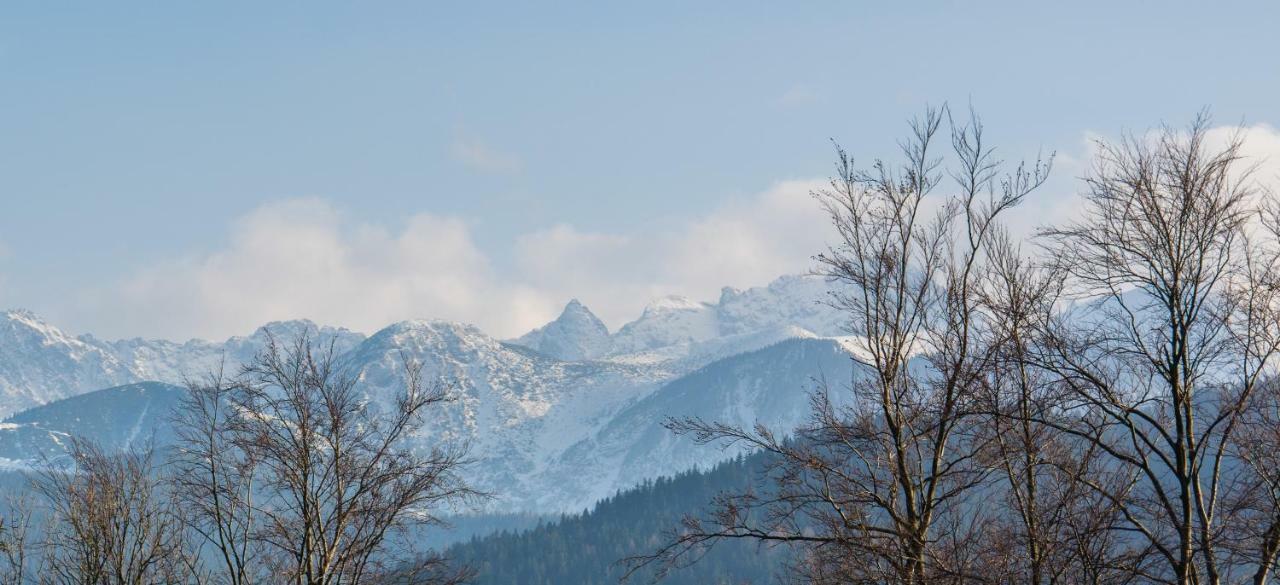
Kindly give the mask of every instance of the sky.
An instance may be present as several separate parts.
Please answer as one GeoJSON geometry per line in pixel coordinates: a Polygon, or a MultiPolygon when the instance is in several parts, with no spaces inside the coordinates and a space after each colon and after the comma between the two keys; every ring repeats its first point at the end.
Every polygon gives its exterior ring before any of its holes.
{"type": "Polygon", "coordinates": [[[830,236],[810,193],[832,173],[834,139],[860,161],[892,156],[910,117],[940,102],[979,111],[1000,154],[1011,161],[1057,152],[1053,180],[1014,217],[1025,229],[1073,210],[1092,139],[1184,122],[1206,107],[1220,126],[1248,126],[1257,153],[1280,152],[1280,47],[1277,3],[1081,2],[750,2],[316,2],[14,2],[0,7],[0,307],[26,307],[66,330],[105,337],[224,338],[276,319],[305,318],[367,332],[403,318],[442,318],[472,322],[498,336],[515,336],[554,317],[569,298],[579,298],[614,328],[638,315],[650,298],[674,293],[714,301],[722,286],[749,287],[810,268],[830,236]]]}

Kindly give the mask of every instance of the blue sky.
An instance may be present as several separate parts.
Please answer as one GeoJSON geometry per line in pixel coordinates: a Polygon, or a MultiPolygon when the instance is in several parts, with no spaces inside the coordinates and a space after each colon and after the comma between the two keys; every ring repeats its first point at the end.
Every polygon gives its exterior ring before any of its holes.
{"type": "Polygon", "coordinates": [[[1182,121],[1209,106],[1219,123],[1266,127],[1280,122],[1276,3],[920,3],[824,2],[468,3],[388,2],[24,3],[0,7],[0,306],[27,306],[71,331],[119,336],[214,337],[246,332],[263,319],[306,317],[368,330],[399,318],[440,317],[472,321],[507,336],[549,317],[576,295],[616,326],[656,294],[683,294],[712,300],[719,285],[758,286],[777,273],[803,270],[816,245],[805,191],[831,170],[833,137],[861,159],[891,154],[908,118],[928,103],[975,104],[1007,158],[1055,150],[1065,161],[1035,215],[1043,216],[1069,195],[1088,137],[1182,121]]]}

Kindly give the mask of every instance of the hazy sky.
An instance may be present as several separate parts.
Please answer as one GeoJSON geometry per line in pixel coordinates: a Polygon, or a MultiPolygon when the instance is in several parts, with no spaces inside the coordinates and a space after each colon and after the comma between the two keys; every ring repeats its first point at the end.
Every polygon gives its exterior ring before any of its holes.
{"type": "Polygon", "coordinates": [[[861,160],[891,153],[908,117],[928,103],[974,104],[985,116],[990,136],[1008,159],[1057,150],[1057,179],[1022,217],[1048,220],[1068,202],[1091,135],[1108,136],[1165,122],[1180,124],[1207,105],[1221,124],[1247,123],[1269,140],[1280,117],[1279,11],[1275,2],[1192,4],[1144,2],[838,2],[446,3],[354,2],[21,2],[0,7],[0,307],[28,307],[68,330],[108,336],[222,337],[250,331],[264,320],[303,317],[369,331],[403,317],[441,317],[475,322],[498,335],[514,335],[553,316],[570,297],[579,297],[615,327],[639,312],[648,298],[674,292],[712,301],[722,285],[751,286],[806,267],[826,236],[807,192],[831,170],[833,137],[861,160]]]}

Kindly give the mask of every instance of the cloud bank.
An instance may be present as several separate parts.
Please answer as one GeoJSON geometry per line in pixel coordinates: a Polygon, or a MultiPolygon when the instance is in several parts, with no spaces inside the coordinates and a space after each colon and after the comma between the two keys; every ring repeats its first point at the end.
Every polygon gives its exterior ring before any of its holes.
{"type": "MultiPolygon", "coordinates": [[[[470,226],[460,219],[422,213],[394,227],[352,221],[324,199],[293,199],[267,203],[233,222],[224,248],[175,259],[132,274],[115,283],[85,294],[68,317],[78,329],[109,337],[218,338],[247,333],[268,320],[303,318],[369,333],[400,319],[439,318],[470,322],[499,337],[517,336],[554,318],[568,299],[578,297],[613,328],[635,317],[655,297],[674,294],[714,301],[723,285],[742,287],[765,284],[779,275],[813,269],[812,256],[835,238],[823,213],[809,193],[827,185],[825,180],[783,181],[660,233],[605,233],[561,223],[515,237],[509,255],[513,265],[498,271],[492,258],[477,246],[470,226]]],[[[1086,173],[1091,146],[1082,146],[1079,157],[1059,156],[1051,183],[1008,217],[1013,233],[1026,236],[1048,221],[1064,221],[1079,212],[1078,177],[1086,173]]],[[[1280,131],[1261,124],[1247,129],[1244,152],[1258,167],[1254,178],[1280,193],[1280,131]]],[[[1209,134],[1212,142],[1224,143],[1235,128],[1216,128],[1209,134]]]]}
{"type": "Polygon", "coordinates": [[[302,318],[368,332],[406,318],[441,318],[473,323],[499,337],[517,336],[555,317],[568,299],[578,297],[614,327],[633,317],[655,296],[674,294],[713,299],[723,285],[749,286],[765,283],[780,274],[805,271],[825,241],[825,221],[809,194],[816,181],[781,182],[768,190],[660,234],[595,234],[564,223],[515,238],[514,270],[495,270],[492,260],[475,243],[470,227],[463,220],[423,213],[411,217],[400,227],[351,222],[328,201],[315,198],[283,200],[265,204],[233,222],[226,247],[153,266],[83,296],[72,319],[77,327],[105,337],[220,338],[245,333],[270,320],[302,318]]]}

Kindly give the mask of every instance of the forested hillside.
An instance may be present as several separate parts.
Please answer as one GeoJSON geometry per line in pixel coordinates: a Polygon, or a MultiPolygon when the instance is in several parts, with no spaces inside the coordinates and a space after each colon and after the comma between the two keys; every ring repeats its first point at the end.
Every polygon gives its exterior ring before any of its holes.
{"type": "MultiPolygon", "coordinates": [[[[635,555],[649,553],[659,546],[665,532],[675,527],[683,514],[703,509],[716,493],[745,490],[762,471],[763,456],[755,455],[729,460],[708,471],[695,471],[653,481],[600,502],[591,510],[520,532],[505,532],[453,546],[446,555],[477,570],[474,585],[510,585],[617,584],[626,569],[619,560],[635,555]]],[[[665,585],[722,585],[747,583],[759,585],[777,582],[775,578],[788,553],[782,548],[766,549],[747,542],[727,542],[716,546],[698,564],[675,571],[661,582],[665,585]]],[[[633,583],[651,583],[652,570],[633,576],[633,583]]]]}

